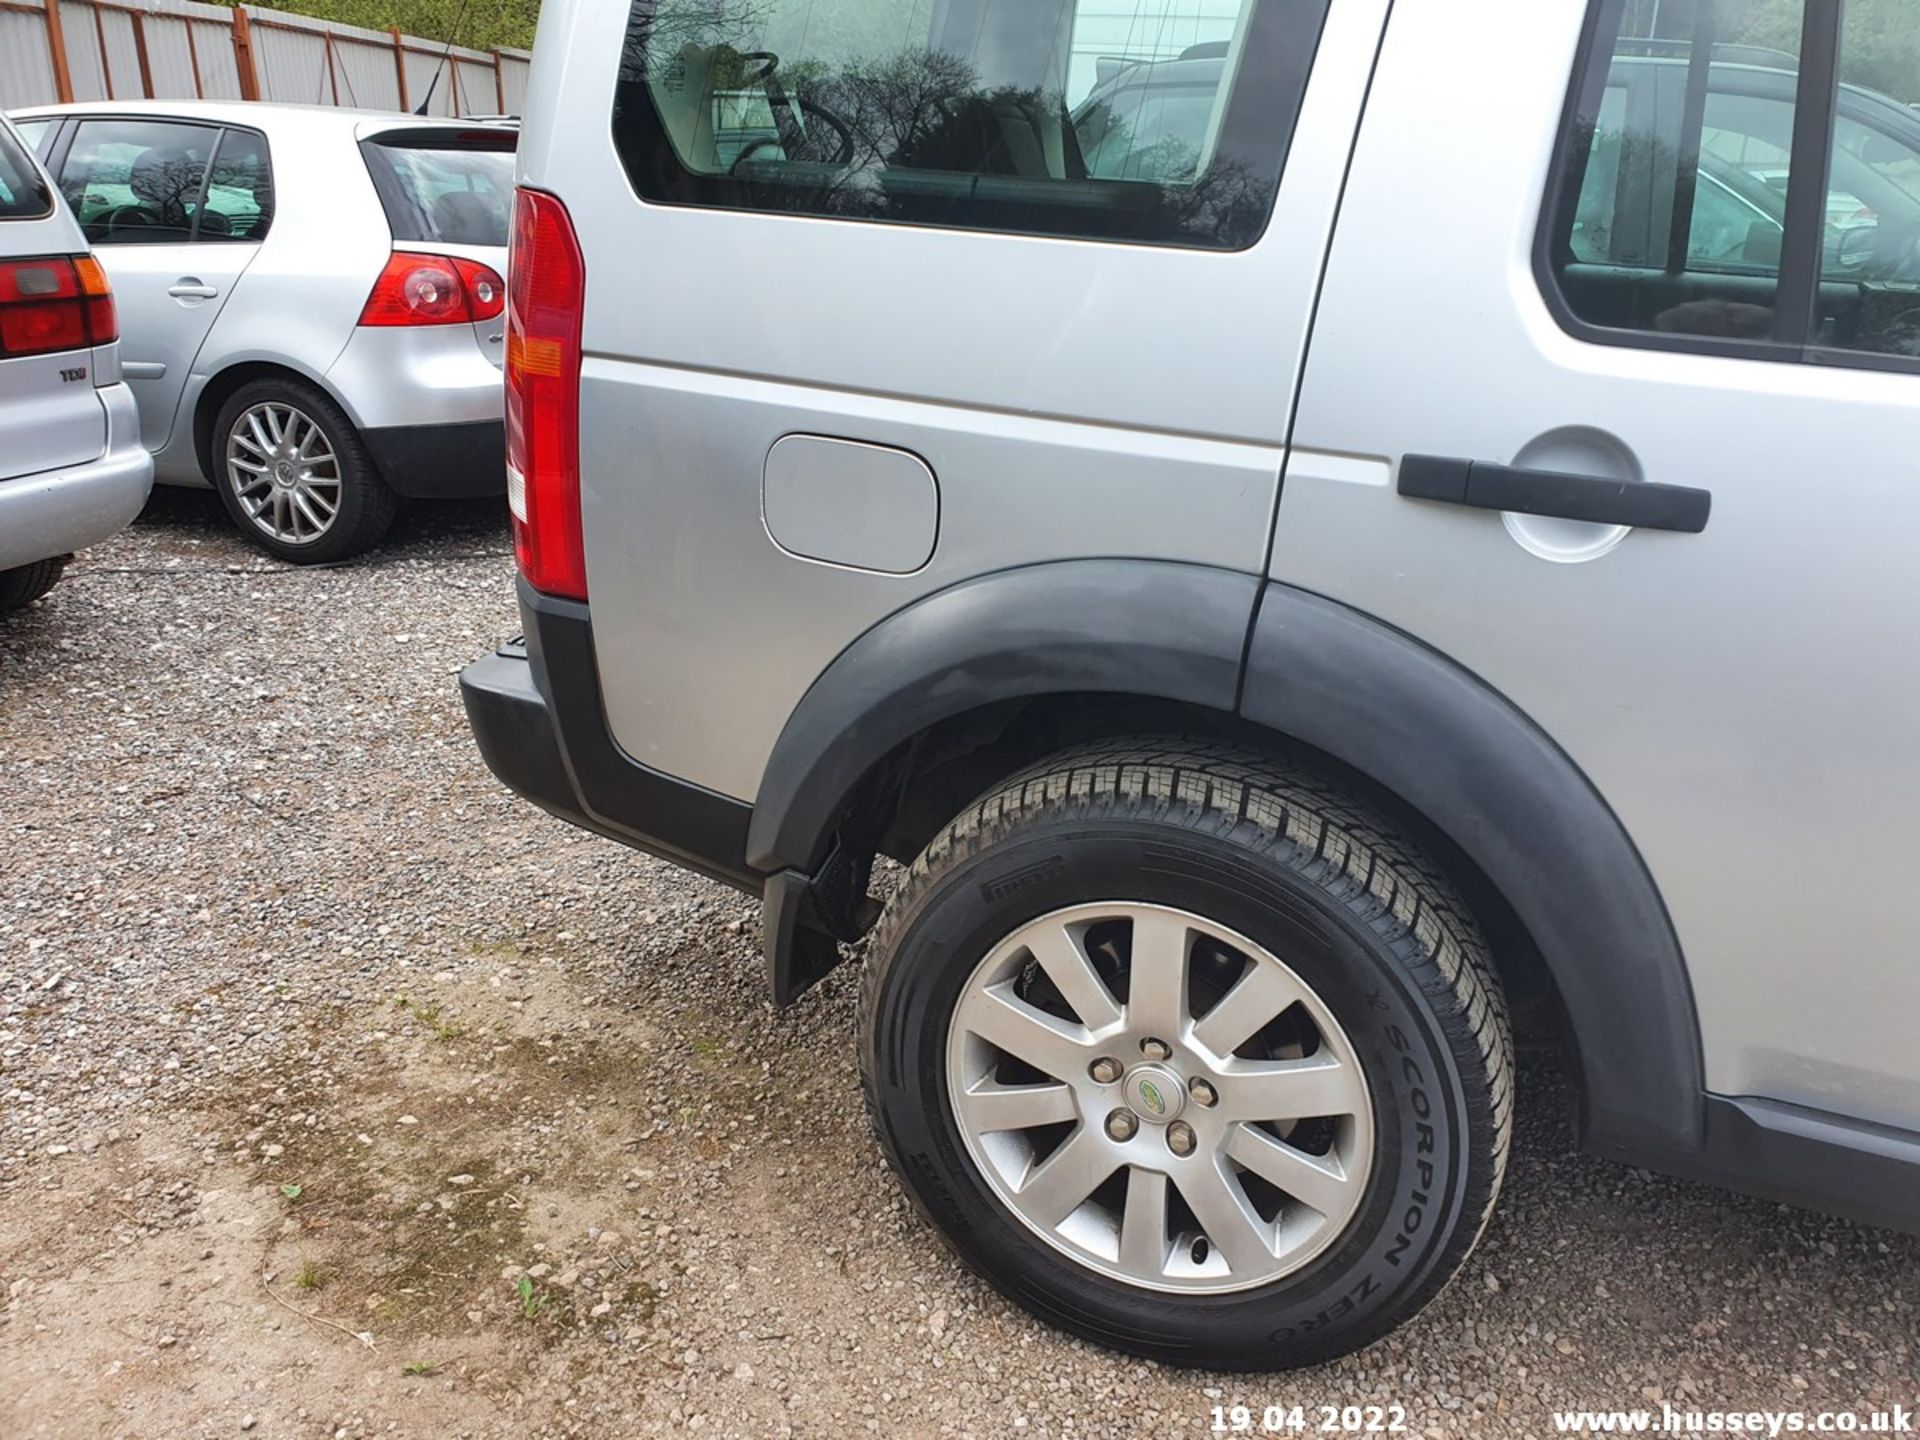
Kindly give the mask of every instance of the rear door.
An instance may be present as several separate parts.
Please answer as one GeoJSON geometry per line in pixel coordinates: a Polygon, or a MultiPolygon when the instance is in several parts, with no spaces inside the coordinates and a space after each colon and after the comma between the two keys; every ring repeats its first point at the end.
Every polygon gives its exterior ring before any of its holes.
{"type": "Polygon", "coordinates": [[[256,253],[272,219],[272,176],[265,138],[255,131],[144,117],[88,117],[72,125],[57,166],[59,185],[111,279],[120,313],[124,375],[138,402],[146,448],[157,452],[169,438],[188,374],[205,338],[256,253]]]}
{"type": "Polygon", "coordinates": [[[740,7],[642,2],[631,7],[556,3],[547,6],[521,150],[524,181],[563,196],[581,238],[587,273],[581,432],[583,513],[595,636],[611,729],[637,759],[726,795],[750,800],[791,708],[841,649],[894,610],[981,573],[1082,557],[1144,557],[1260,574],[1307,316],[1385,9],[1378,0],[953,0],[780,0],[740,7]],[[1126,88],[1124,126],[1149,117],[1134,142],[1118,133],[1106,97],[1126,88]],[[857,518],[843,514],[848,492],[873,497],[857,518]]]}
{"type": "Polygon", "coordinates": [[[1673,917],[1695,991],[1709,1089],[1920,1130],[1920,1055],[1910,1031],[1920,1000],[1909,855],[1920,782],[1920,579],[1909,540],[1920,514],[1920,171],[1920,69],[1867,8],[1799,0],[1685,0],[1596,4],[1585,58],[1577,7],[1494,0],[1478,6],[1397,6],[1358,147],[1316,326],[1275,539],[1274,576],[1381,616],[1467,667],[1525,711],[1584,769],[1641,849],[1673,917]]]}
{"type": "Polygon", "coordinates": [[[38,262],[85,253],[85,243],[48,181],[4,120],[0,118],[0,478],[28,475],[93,460],[106,444],[105,412],[94,392],[91,350],[84,345],[49,349],[46,298],[73,291],[72,271],[38,262]]]}

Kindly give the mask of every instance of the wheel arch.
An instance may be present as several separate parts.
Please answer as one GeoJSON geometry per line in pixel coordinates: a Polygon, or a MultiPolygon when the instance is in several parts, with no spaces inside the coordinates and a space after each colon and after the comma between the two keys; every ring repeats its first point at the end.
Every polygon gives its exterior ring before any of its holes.
{"type": "Polygon", "coordinates": [[[796,708],[772,753],[748,831],[748,862],[768,875],[766,939],[776,997],[791,1000],[833,963],[820,931],[850,941],[872,917],[861,910],[872,852],[910,853],[981,790],[1059,747],[1103,735],[1200,729],[1303,753],[1349,778],[1409,828],[1466,893],[1508,964],[1541,981],[1559,1013],[1579,1076],[1581,1136],[1589,1149],[1627,1159],[1696,1151],[1701,1143],[1704,1087],[1698,1024],[1680,945],[1655,882],[1621,822],[1577,765],[1520,710],[1468,672],[1406,634],[1334,601],[1237,573],[1157,561],[1064,561],[976,578],[911,605],[865,633],[822,674],[796,708]]]}
{"type": "Polygon", "coordinates": [[[356,427],[360,423],[353,409],[324,378],[281,359],[234,359],[206,380],[194,398],[192,417],[193,455],[206,482],[212,485],[216,480],[212,453],[213,429],[221,408],[243,386],[258,380],[275,379],[291,380],[314,387],[341,409],[356,427]]]}

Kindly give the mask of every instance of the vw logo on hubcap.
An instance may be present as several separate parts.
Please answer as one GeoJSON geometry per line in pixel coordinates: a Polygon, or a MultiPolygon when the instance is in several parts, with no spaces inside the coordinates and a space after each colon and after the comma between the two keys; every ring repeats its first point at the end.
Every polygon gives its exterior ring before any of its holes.
{"type": "Polygon", "coordinates": [[[1129,1108],[1148,1123],[1166,1124],[1179,1116],[1186,1104],[1186,1090],[1178,1076],[1164,1066],[1149,1064],[1135,1067],[1126,1078],[1124,1091],[1129,1108]]]}

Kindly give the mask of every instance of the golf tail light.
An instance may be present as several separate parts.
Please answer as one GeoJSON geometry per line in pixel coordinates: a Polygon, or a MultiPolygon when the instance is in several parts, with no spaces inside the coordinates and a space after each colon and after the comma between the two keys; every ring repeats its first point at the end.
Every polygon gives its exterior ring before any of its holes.
{"type": "Polygon", "coordinates": [[[517,194],[510,249],[506,335],[506,431],[509,497],[519,569],[533,588],[550,595],[582,601],[587,597],[579,469],[579,402],[585,263],[565,206],[551,194],[523,188],[517,194]]]}
{"type": "Polygon", "coordinates": [[[390,256],[364,305],[359,324],[374,327],[419,326],[481,322],[499,317],[504,304],[505,286],[499,275],[488,266],[467,259],[396,250],[390,256]]]}

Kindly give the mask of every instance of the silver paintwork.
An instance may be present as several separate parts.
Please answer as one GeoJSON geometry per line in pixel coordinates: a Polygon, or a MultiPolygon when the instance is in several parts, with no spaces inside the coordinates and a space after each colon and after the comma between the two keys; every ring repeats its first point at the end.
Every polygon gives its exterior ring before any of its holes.
{"type": "Polygon", "coordinates": [[[781,550],[796,557],[884,573],[907,574],[924,566],[934,551],[939,521],[939,491],[934,475],[918,457],[899,450],[816,436],[788,435],[772,446],[764,465],[762,509],[768,535],[781,550]]]}
{"type": "Polygon", "coordinates": [[[1920,672],[1909,661],[1920,626],[1920,579],[1911,540],[1920,377],[1858,369],[1754,362],[1581,343],[1554,323],[1532,274],[1530,248],[1584,7],[1492,0],[1463,16],[1457,7],[1397,6],[1368,110],[1326,278],[1277,525],[1273,575],[1380,616],[1467,667],[1529,714],[1591,778],[1643,853],[1676,926],[1697,1000],[1707,1087],[1920,1131],[1920,1053],[1911,1032],[1920,1004],[1920,967],[1913,964],[1912,823],[1920,787],[1920,672]],[[1410,502],[1391,490],[1391,458],[1415,451],[1712,488],[1713,521],[1700,536],[1643,533],[1410,502]]]}
{"type": "Polygon", "coordinates": [[[611,149],[608,120],[629,6],[604,0],[548,0],[519,148],[521,179],[564,197],[588,268],[581,439],[587,564],[607,711],[614,733],[634,758],[727,795],[751,800],[786,715],[831,659],[866,628],[918,598],[985,571],[1070,557],[1151,556],[1257,571],[1263,566],[1291,390],[1340,183],[1386,8],[1385,0],[1341,0],[1329,21],[1269,232],[1254,250],[1232,255],[644,205],[636,198],[611,149]],[[783,553],[761,522],[762,471],[774,443],[791,434],[826,435],[904,450],[923,459],[940,483],[939,541],[930,561],[904,577],[825,565],[783,553]]]}
{"type": "Polygon", "coordinates": [[[1374,1160],[1370,1087],[1352,1044],[1320,996],[1279,958],[1237,933],[1196,915],[1162,906],[1116,901],[1057,910],[1018,929],[990,951],[963,986],[947,1043],[947,1093],[961,1137],[990,1187],[1015,1218],[1052,1246],[1094,1271],[1147,1288],[1186,1293],[1227,1293],[1271,1283],[1299,1269],[1337,1240],[1363,1200],[1374,1160]],[[1221,941],[1253,962],[1234,988],[1196,1019],[1187,1001],[1187,958],[1201,935],[1221,941]],[[1297,1005],[1311,1020],[1321,1043],[1305,1057],[1252,1061],[1232,1053],[1276,1017],[1297,1005]],[[1113,920],[1130,924],[1128,1001],[1117,999],[1088,953],[1088,927],[1113,920]],[[1078,1018],[1065,1019],[1027,1003],[1014,989],[1024,970],[1038,965],[1078,1018]],[[1334,1120],[1334,1139],[1324,1155],[1288,1143],[1298,1121],[1334,1120]],[[1289,1196],[1269,1220],[1255,1208],[1240,1178],[1250,1170],[1289,1196]],[[1096,1080],[1088,1058],[1145,1054],[1114,1084],[1096,1080]],[[1169,1189],[1177,1190],[1199,1222],[1199,1231],[1168,1234],[1169,1189]],[[1050,1077],[1042,1082],[1006,1084],[994,1074],[1004,1053],[1050,1077]],[[1037,1151],[1033,1137],[1067,1123],[1074,1127],[1048,1152],[1037,1151]],[[1202,1080],[1216,1093],[1216,1106],[1190,1104],[1190,1086],[1202,1080]],[[1095,1192],[1122,1170],[1122,1199],[1095,1198],[1095,1192]]]}
{"type": "MultiPolygon", "coordinates": [[[[133,397],[121,378],[118,344],[0,361],[0,571],[65,554],[106,539],[127,524],[145,503],[152,480],[152,461],[140,443],[133,397]]],[[[65,204],[57,200],[45,218],[0,221],[0,260],[88,253],[86,238],[65,204]]]]}
{"type": "Polygon", "coordinates": [[[505,247],[396,244],[357,143],[394,128],[467,125],[400,114],[318,106],[196,101],[127,101],[36,107],[18,115],[129,117],[244,126],[267,135],[277,208],[267,236],[258,243],[103,245],[96,249],[121,306],[124,361],[140,402],[143,430],[162,484],[206,485],[193,426],[210,382],[237,365],[280,366],[324,388],[359,428],[498,420],[504,408],[498,347],[483,336],[502,327],[443,326],[364,330],[356,322],[381,268],[395,248],[462,254],[505,272],[505,247]]]}

